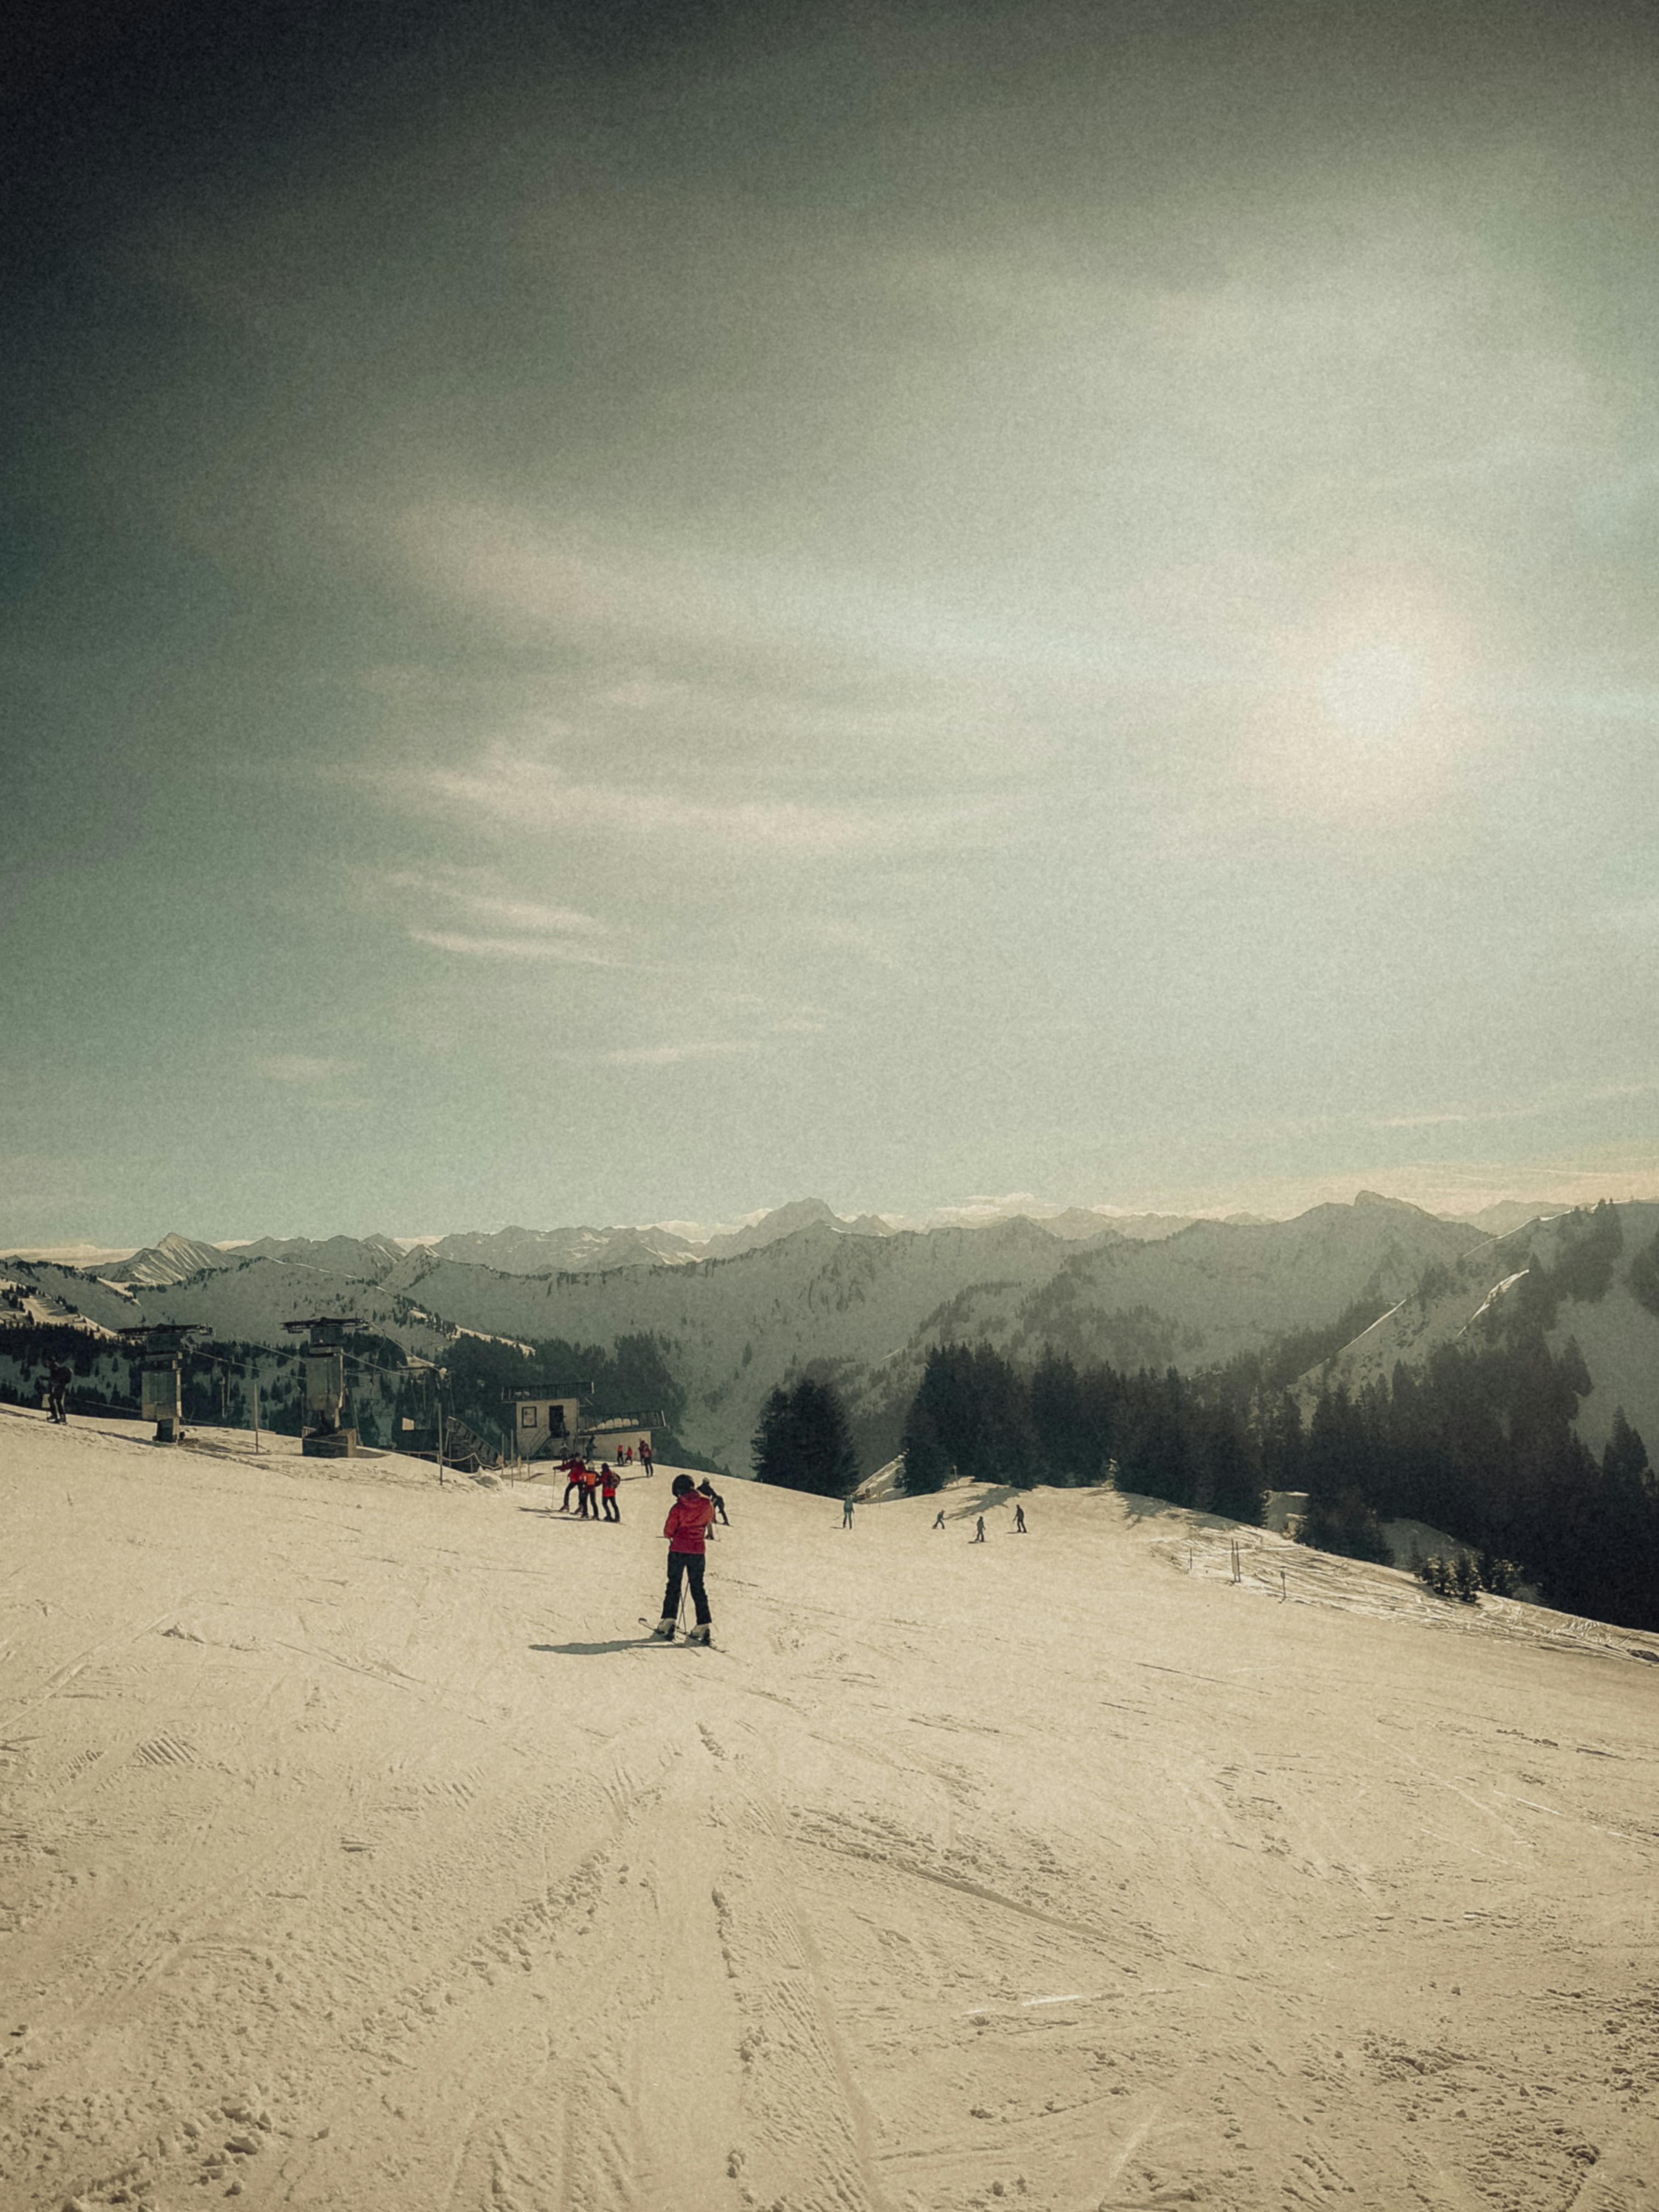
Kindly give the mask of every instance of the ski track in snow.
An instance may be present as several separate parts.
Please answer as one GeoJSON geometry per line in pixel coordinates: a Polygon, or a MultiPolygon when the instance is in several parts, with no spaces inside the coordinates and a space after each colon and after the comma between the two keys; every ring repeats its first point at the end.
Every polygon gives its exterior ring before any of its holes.
{"type": "Polygon", "coordinates": [[[1036,1492],[1026,1540],[986,1500],[992,1543],[930,1530],[931,1499],[870,1505],[845,1540],[821,1501],[737,1485],[709,1560],[719,1651],[644,1644],[631,1626],[659,1589],[667,1480],[624,1484],[620,1530],[548,1514],[548,1488],[437,1487],[416,1463],[155,1450],[126,1432],[0,1415],[0,2212],[119,2203],[466,2212],[1075,2212],[1146,2206],[1632,2212],[1658,2197],[1659,1807],[1654,1640],[1510,1603],[1450,1608],[1399,1576],[1139,1499],[1036,1492]]]}

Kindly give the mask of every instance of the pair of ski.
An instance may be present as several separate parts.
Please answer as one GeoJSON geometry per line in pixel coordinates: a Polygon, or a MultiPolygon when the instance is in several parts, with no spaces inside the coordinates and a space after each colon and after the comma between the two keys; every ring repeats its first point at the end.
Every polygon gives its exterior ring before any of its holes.
{"type": "Polygon", "coordinates": [[[679,1633],[677,1628],[675,1635],[665,1637],[658,1633],[659,1624],[649,1621],[643,1616],[638,1616],[639,1625],[649,1632],[644,1640],[670,1644],[678,1642],[689,1647],[707,1650],[715,1650],[711,1639],[696,1639],[695,1645],[690,1636],[679,1633]]]}

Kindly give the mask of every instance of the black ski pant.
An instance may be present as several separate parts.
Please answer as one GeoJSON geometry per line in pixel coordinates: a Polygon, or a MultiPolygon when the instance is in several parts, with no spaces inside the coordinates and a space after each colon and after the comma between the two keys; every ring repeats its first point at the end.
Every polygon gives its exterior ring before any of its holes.
{"type": "Polygon", "coordinates": [[[603,1502],[603,1518],[606,1521],[620,1524],[620,1516],[617,1499],[613,1497],[606,1497],[603,1502]]]}
{"type": "Polygon", "coordinates": [[[581,1487],[580,1479],[574,1479],[568,1483],[561,1509],[561,1512],[568,1512],[571,1497],[574,1492],[580,1493],[581,1487]]]}
{"type": "Polygon", "coordinates": [[[704,1587],[705,1554],[669,1551],[666,1587],[661,1617],[665,1620],[676,1617],[679,1609],[683,1577],[689,1584],[697,1624],[708,1625],[711,1616],[704,1587]]]}

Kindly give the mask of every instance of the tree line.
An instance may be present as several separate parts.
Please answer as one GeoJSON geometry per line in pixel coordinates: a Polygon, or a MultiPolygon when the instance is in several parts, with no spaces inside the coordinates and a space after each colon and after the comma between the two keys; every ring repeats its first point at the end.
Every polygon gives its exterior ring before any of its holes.
{"type": "Polygon", "coordinates": [[[987,1344],[939,1346],[930,1352],[902,1431],[903,1488],[912,1493],[932,1492],[957,1477],[1019,1488],[1104,1483],[1247,1522],[1259,1522],[1269,1489],[1307,1492],[1303,1540],[1323,1548],[1388,1562],[1382,1520],[1413,1518],[1447,1530],[1487,1558],[1511,1561],[1551,1605],[1634,1628],[1659,1629],[1659,1487],[1642,1440],[1620,1412],[1599,1457],[1577,1437],[1572,1423],[1591,1381],[1575,1341],[1553,1354],[1543,1329],[1559,1307],[1558,1285],[1540,1285],[1516,1322],[1484,1342],[1444,1345],[1420,1368],[1396,1367],[1391,1377],[1352,1394],[1340,1386],[1320,1391],[1308,1409],[1275,1380],[1273,1355],[1194,1375],[1082,1364],[1050,1352],[1025,1371],[987,1344]]]}

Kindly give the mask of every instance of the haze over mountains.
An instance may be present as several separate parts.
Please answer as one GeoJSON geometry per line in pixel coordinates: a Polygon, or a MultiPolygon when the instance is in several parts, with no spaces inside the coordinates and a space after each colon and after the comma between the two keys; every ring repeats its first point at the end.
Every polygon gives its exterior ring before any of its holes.
{"type": "MultiPolygon", "coordinates": [[[[809,1370],[836,1382],[848,1402],[866,1463],[891,1450],[930,1347],[947,1341],[986,1342],[1016,1359],[1035,1359],[1048,1346],[1085,1362],[1194,1372],[1240,1356],[1299,1346],[1311,1391],[1322,1377],[1358,1384],[1455,1337],[1540,1255],[1547,1267],[1569,1231],[1547,1220],[1494,1237],[1475,1221],[1449,1222],[1401,1201],[1364,1192],[1350,1205],[1320,1206],[1285,1223],[1066,1213],[911,1230],[868,1215],[848,1221],[810,1200],[702,1241],[662,1230],[510,1230],[407,1245],[392,1237],[265,1240],[228,1249],[172,1235],[119,1266],[85,1271],[48,1261],[7,1261],[13,1297],[39,1321],[78,1317],[102,1332],[149,1322],[187,1322],[252,1346],[289,1347],[284,1323],[319,1312],[350,1312],[410,1352],[433,1357],[460,1331],[524,1346],[528,1378],[544,1344],[599,1350],[649,1338],[683,1401],[677,1428],[687,1445],[735,1474],[744,1471],[761,1407],[774,1387],[809,1370]]],[[[1659,1229],[1659,1207],[1635,1202],[1615,1210],[1627,1258],[1597,1303],[1565,1292],[1553,1324],[1558,1342],[1576,1335],[1591,1375],[1582,1432],[1598,1449],[1619,1405],[1645,1434],[1659,1434],[1659,1322],[1625,1278],[1659,1229]]]]}
{"type": "MultiPolygon", "coordinates": [[[[119,1284],[160,1285],[256,1255],[307,1262],[352,1275],[375,1277],[415,1245],[425,1246],[443,1256],[515,1273],[602,1270],[616,1267],[674,1265],[752,1250],[811,1224],[821,1224],[842,1234],[884,1236],[941,1226],[988,1227],[1017,1217],[1037,1221],[1050,1236],[1076,1241],[1115,1236],[1147,1242],[1173,1235],[1202,1220],[1219,1218],[1234,1226],[1265,1226],[1275,1217],[1238,1210],[1218,1216],[1042,1204],[1034,1200],[983,1200],[919,1218],[866,1213],[842,1218],[821,1199],[809,1198],[758,1212],[730,1229],[696,1230],[696,1224],[570,1225],[544,1230],[510,1225],[497,1231],[461,1231],[438,1237],[292,1237],[211,1243],[175,1231],[137,1251],[88,1246],[6,1247],[0,1256],[69,1265],[119,1284]]],[[[1504,1200],[1465,1215],[1437,1215],[1498,1236],[1546,1214],[1566,1210],[1567,1201],[1504,1200]]]]}

